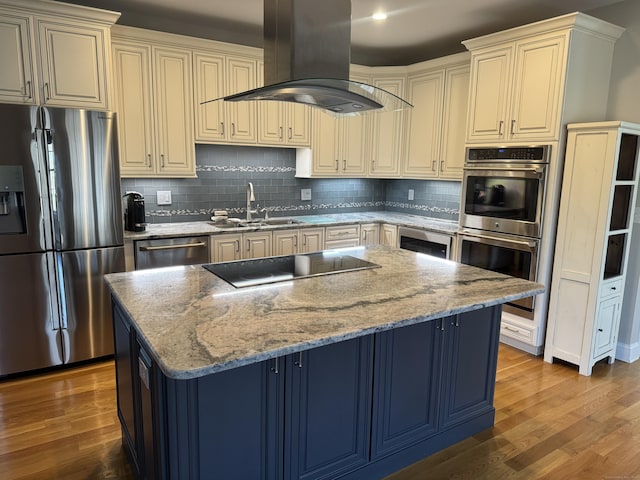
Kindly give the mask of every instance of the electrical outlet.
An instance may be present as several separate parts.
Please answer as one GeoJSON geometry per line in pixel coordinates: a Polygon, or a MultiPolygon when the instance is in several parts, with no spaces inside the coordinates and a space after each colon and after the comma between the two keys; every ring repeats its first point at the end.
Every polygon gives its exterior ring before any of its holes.
{"type": "Polygon", "coordinates": [[[172,191],[157,191],[157,200],[156,202],[158,206],[166,205],[170,205],[172,203],[171,192],[172,191]]]}
{"type": "Polygon", "coordinates": [[[311,189],[301,189],[301,200],[305,201],[306,200],[311,200],[311,189]]]}
{"type": "Polygon", "coordinates": [[[414,201],[414,189],[409,189],[408,192],[408,200],[412,201],[413,199],[414,201]]]}

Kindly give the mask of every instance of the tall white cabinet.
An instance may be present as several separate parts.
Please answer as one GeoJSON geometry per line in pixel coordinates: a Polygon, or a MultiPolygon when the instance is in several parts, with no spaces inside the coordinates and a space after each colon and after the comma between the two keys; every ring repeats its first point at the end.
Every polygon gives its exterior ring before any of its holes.
{"type": "Polygon", "coordinates": [[[569,124],[566,156],[559,216],[555,259],[553,267],[547,333],[544,359],[550,363],[556,358],[578,365],[580,375],[590,375],[594,364],[606,358],[613,364],[615,355],[633,219],[633,211],[636,200],[638,180],[638,156],[640,125],[621,122],[569,124]]]}

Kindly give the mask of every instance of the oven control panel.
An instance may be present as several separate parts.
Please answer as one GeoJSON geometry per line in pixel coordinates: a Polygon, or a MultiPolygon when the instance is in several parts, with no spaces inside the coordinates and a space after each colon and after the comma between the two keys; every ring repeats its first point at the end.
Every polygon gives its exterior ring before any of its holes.
{"type": "Polygon", "coordinates": [[[549,156],[550,146],[546,145],[541,146],[519,147],[487,147],[467,148],[466,153],[466,162],[489,162],[493,163],[508,162],[524,162],[547,163],[549,156]]]}

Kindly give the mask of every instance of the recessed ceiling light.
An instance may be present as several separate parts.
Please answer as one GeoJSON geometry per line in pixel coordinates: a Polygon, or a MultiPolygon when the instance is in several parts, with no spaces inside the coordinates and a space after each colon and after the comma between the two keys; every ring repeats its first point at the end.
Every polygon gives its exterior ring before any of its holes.
{"type": "Polygon", "coordinates": [[[372,17],[373,19],[378,21],[382,21],[387,19],[387,14],[384,12],[380,11],[373,14],[372,17]]]}

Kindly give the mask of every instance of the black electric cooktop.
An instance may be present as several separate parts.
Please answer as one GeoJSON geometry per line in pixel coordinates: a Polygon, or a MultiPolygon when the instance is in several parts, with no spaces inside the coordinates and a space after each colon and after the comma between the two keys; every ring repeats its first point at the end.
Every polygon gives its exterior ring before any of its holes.
{"type": "Polygon", "coordinates": [[[237,288],[287,281],[297,279],[381,267],[376,264],[348,255],[332,252],[319,252],[317,253],[272,257],[203,265],[204,268],[237,288]]]}

